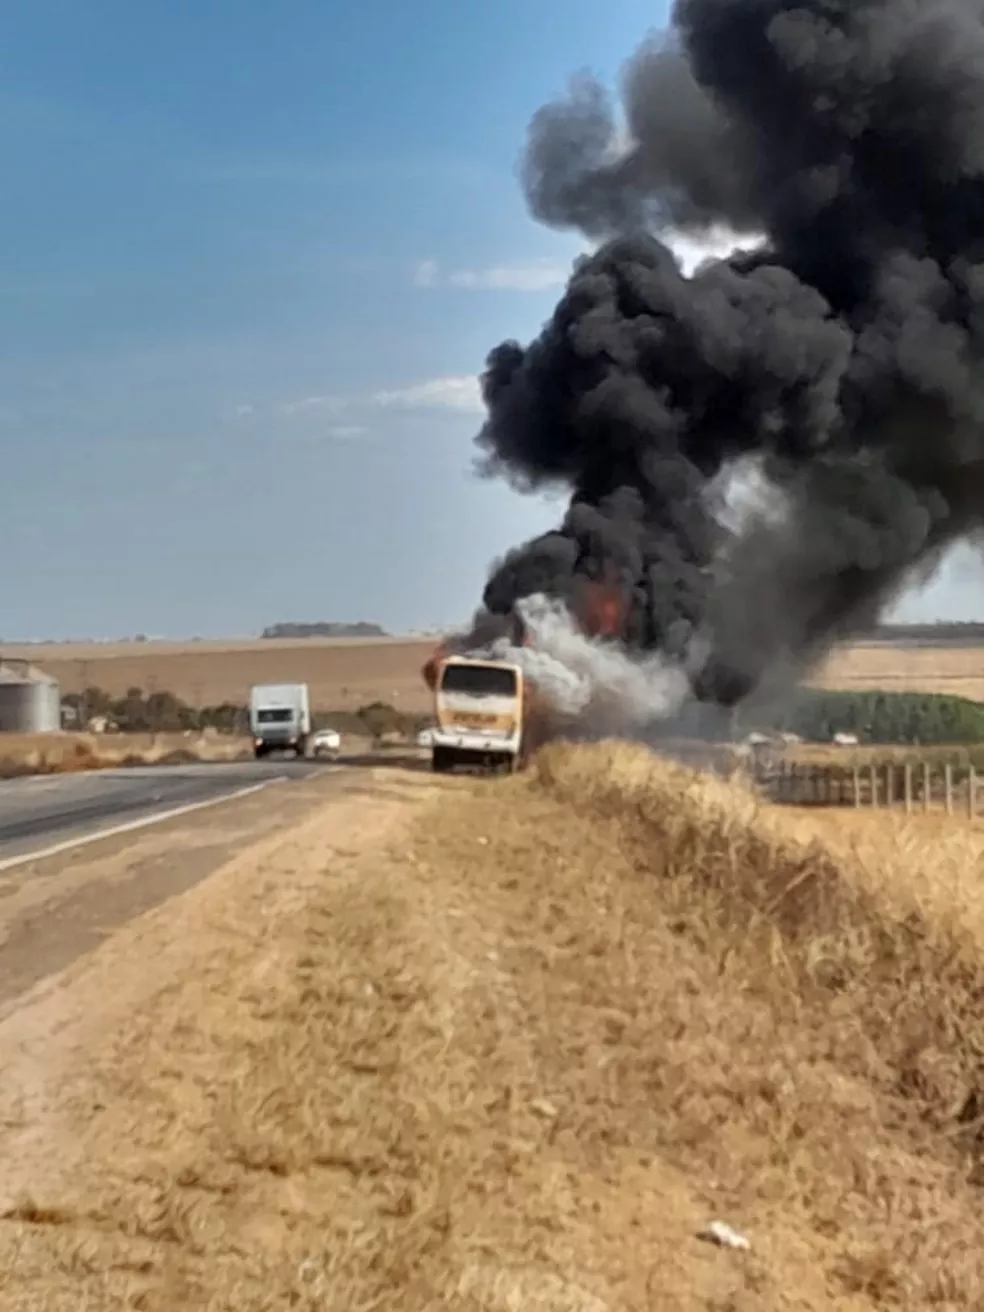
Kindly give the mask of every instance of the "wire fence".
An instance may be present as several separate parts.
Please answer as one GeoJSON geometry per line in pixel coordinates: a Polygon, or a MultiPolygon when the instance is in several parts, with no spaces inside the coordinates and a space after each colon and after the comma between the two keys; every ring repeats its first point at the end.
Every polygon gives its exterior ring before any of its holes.
{"type": "Polygon", "coordinates": [[[950,814],[961,812],[973,817],[984,807],[984,778],[972,764],[926,761],[895,761],[840,765],[782,761],[770,764],[755,763],[751,771],[755,783],[769,800],[785,805],[868,808],[896,808],[908,813],[941,809],[950,814]]]}

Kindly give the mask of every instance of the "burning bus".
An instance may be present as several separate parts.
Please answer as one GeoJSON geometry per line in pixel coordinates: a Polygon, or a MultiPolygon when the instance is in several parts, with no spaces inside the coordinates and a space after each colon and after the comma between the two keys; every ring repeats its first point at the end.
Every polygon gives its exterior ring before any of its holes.
{"type": "MultiPolygon", "coordinates": [[[[489,632],[513,647],[529,646],[532,637],[515,611],[507,616],[482,616],[470,635],[450,639],[438,646],[423,667],[422,676],[434,695],[434,727],[430,733],[433,770],[441,772],[463,765],[477,765],[487,769],[512,771],[526,764],[532,754],[561,728],[560,718],[517,662],[484,654],[489,632]]],[[[578,607],[579,621],[587,636],[616,638],[619,634],[623,607],[617,591],[597,584],[585,587],[578,607]]]]}
{"type": "Polygon", "coordinates": [[[445,653],[431,658],[426,668],[434,695],[434,727],[431,732],[432,767],[436,771],[450,770],[459,765],[479,765],[485,768],[514,770],[525,755],[524,749],[528,740],[529,702],[533,689],[517,664],[505,661],[445,653]]]}
{"type": "MultiPolygon", "coordinates": [[[[439,773],[463,765],[477,765],[487,769],[515,771],[545,739],[545,710],[534,685],[517,662],[480,654],[458,639],[439,644],[423,668],[424,679],[434,695],[434,726],[430,734],[432,768],[439,773]]],[[[529,640],[518,618],[510,617],[504,635],[518,646],[529,640]]]]}

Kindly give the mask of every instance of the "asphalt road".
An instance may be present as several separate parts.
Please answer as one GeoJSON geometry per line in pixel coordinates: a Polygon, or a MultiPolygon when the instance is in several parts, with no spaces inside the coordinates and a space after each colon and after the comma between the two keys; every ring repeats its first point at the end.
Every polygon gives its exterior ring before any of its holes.
{"type": "Polygon", "coordinates": [[[288,759],[275,761],[125,768],[73,774],[32,776],[0,782],[0,866],[16,858],[154,816],[221,799],[263,783],[284,787],[327,770],[324,763],[288,759]]]}

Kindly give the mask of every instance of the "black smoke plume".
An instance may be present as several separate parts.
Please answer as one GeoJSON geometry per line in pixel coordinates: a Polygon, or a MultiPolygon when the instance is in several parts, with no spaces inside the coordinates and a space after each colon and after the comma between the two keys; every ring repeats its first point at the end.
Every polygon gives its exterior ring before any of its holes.
{"type": "Polygon", "coordinates": [[[530,130],[522,174],[531,211],[546,224],[577,229],[603,245],[578,262],[553,316],[529,347],[506,341],[491,352],[482,384],[489,417],[478,439],[487,469],[529,489],[567,485],[573,498],[561,528],[516,550],[495,568],[484,595],[486,627],[524,596],[541,590],[576,603],[579,587],[591,580],[616,588],[626,606],[623,638],[640,649],[659,648],[689,661],[698,696],[726,704],[742,699],[776,664],[810,661],[835,639],[870,624],[913,574],[984,522],[984,0],[677,0],[670,31],[648,41],[629,61],[623,84],[624,124],[594,82],[579,79],[566,100],[538,111],[530,130]],[[699,238],[722,226],[757,236],[745,251],[705,263],[688,279],[659,235],[673,230],[699,238]],[[725,528],[718,501],[722,480],[743,463],[756,466],[776,493],[742,528],[725,528]]]}

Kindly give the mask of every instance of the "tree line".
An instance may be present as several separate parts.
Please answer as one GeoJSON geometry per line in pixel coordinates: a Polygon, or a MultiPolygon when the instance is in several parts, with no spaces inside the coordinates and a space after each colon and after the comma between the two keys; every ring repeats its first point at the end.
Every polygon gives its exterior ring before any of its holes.
{"type": "MultiPolygon", "coordinates": [[[[104,720],[107,727],[126,733],[200,732],[207,729],[229,734],[249,733],[249,714],[247,705],[229,701],[200,707],[192,706],[170,691],[146,692],[138,687],[131,687],[123,697],[117,697],[98,687],[88,687],[83,692],[66,694],[62,699],[63,718],[67,728],[84,728],[96,720],[104,720]]],[[[352,711],[313,711],[312,718],[313,728],[333,728],[341,732],[377,738],[390,734],[415,734],[427,718],[406,715],[387,703],[376,701],[352,711]]]]}
{"type": "Polygon", "coordinates": [[[364,621],[357,622],[282,622],[266,627],[261,634],[261,639],[283,639],[323,637],[328,638],[380,638],[388,636],[385,630],[378,624],[364,621]]]}
{"type": "Polygon", "coordinates": [[[207,728],[226,733],[248,732],[248,716],[246,708],[230,702],[194,708],[170,691],[157,691],[146,693],[140,687],[132,687],[120,698],[96,686],[90,686],[80,693],[69,693],[62,697],[63,720],[67,727],[85,728],[94,721],[105,721],[107,727],[124,732],[171,732],[200,731],[207,728]]]}

